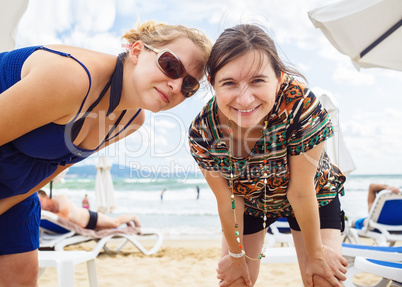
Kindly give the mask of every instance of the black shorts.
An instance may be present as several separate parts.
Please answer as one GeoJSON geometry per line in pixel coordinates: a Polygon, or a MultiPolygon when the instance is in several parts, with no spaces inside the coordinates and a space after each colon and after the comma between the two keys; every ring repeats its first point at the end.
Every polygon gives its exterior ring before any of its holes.
{"type": "MultiPolygon", "coordinates": [[[[319,208],[320,224],[320,229],[337,229],[343,232],[344,228],[344,213],[342,210],[341,212],[339,196],[338,195],[328,204],[319,208]]],[[[244,213],[244,235],[251,234],[261,231],[263,228],[263,219],[258,217],[252,216],[244,213]]],[[[300,228],[295,217],[286,217],[291,229],[296,231],[300,231],[300,228]]],[[[272,217],[267,219],[266,224],[267,227],[277,220],[279,217],[272,217]]]]}
{"type": "Polygon", "coordinates": [[[88,210],[90,216],[89,219],[87,226],[84,228],[88,229],[95,230],[97,224],[98,218],[98,214],[99,213],[88,210]]]}

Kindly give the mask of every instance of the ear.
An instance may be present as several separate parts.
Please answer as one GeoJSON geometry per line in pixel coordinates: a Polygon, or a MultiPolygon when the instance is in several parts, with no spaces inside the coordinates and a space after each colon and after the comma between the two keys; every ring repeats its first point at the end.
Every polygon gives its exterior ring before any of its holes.
{"type": "Polygon", "coordinates": [[[279,91],[283,80],[284,73],[282,72],[281,72],[281,76],[278,78],[278,82],[276,91],[276,95],[279,91]]]}
{"type": "Polygon", "coordinates": [[[211,76],[209,75],[208,74],[207,79],[208,81],[211,86],[214,87],[213,83],[211,83],[211,76]]]}
{"type": "Polygon", "coordinates": [[[139,41],[134,42],[131,46],[129,52],[129,57],[131,61],[135,64],[138,62],[139,55],[140,55],[145,46],[144,46],[143,42],[139,40],[139,41]]]}

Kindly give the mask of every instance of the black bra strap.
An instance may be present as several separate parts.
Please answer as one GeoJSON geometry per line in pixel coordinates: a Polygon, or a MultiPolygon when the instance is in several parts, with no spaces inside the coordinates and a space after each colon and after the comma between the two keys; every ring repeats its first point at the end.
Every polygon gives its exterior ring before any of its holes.
{"type": "Polygon", "coordinates": [[[111,78],[111,85],[110,98],[109,107],[106,116],[109,116],[115,109],[119,104],[120,102],[122,90],[123,70],[123,64],[124,58],[126,53],[121,53],[117,58],[117,60],[115,70],[111,78]]]}

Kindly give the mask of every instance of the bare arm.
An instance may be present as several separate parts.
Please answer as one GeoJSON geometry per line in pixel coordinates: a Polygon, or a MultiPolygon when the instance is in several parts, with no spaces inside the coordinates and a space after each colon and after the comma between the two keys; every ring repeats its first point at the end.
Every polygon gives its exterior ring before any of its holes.
{"type": "MultiPolygon", "coordinates": [[[[234,226],[235,225],[234,214],[232,207],[231,191],[225,180],[221,177],[219,172],[213,171],[202,170],[203,174],[214,194],[217,201],[217,205],[223,233],[230,251],[237,254],[242,252],[243,248],[240,248],[236,238],[235,232],[236,230],[234,226]]],[[[231,283],[242,277],[248,286],[251,286],[251,281],[245,257],[235,258],[229,255],[224,255],[218,266],[221,274],[223,274],[222,278],[225,281],[219,286],[227,286],[231,283]]],[[[235,202],[236,222],[238,225],[239,236],[242,244],[243,240],[243,225],[244,201],[242,197],[235,196],[235,202]]]]}
{"type": "Polygon", "coordinates": [[[322,143],[305,153],[297,156],[289,156],[290,174],[290,180],[287,195],[289,201],[294,211],[295,216],[300,227],[305,244],[305,248],[309,265],[307,278],[309,286],[312,286],[312,276],[316,274],[321,276],[330,282],[332,286],[342,286],[338,278],[344,278],[344,275],[339,269],[333,270],[332,266],[337,266],[341,269],[344,264],[346,264],[346,260],[340,256],[333,250],[323,245],[320,232],[320,225],[318,208],[314,183],[314,179],[324,143],[322,143]]]}
{"type": "Polygon", "coordinates": [[[371,183],[369,186],[367,201],[368,203],[368,212],[370,213],[371,208],[374,202],[376,195],[379,191],[387,189],[387,190],[391,190],[393,193],[397,193],[399,192],[399,188],[391,186],[384,184],[371,183]]]}
{"type": "Polygon", "coordinates": [[[46,124],[53,122],[59,123],[60,122],[67,123],[78,110],[87,91],[89,83],[84,71],[78,64],[59,56],[53,55],[51,59],[35,54],[40,52],[34,52],[36,58],[30,59],[29,57],[23,68],[24,72],[21,80],[7,90],[0,94],[0,106],[7,107],[0,114],[0,130],[5,132],[0,133],[0,146],[13,140],[26,133],[46,124]]]}
{"type": "Polygon", "coordinates": [[[322,150],[322,146],[317,146],[306,153],[296,156],[289,157],[290,173],[290,180],[287,192],[287,197],[294,211],[297,220],[303,233],[304,241],[309,243],[306,247],[307,254],[311,254],[320,249],[322,245],[320,233],[320,226],[318,208],[314,183],[314,178],[319,160],[322,150]]]}

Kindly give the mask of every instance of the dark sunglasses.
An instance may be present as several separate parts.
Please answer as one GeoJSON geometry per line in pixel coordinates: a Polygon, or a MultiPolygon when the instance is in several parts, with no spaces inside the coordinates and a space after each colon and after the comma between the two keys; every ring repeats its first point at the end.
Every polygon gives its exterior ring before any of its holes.
{"type": "MultiPolygon", "coordinates": [[[[171,51],[167,49],[160,50],[153,47],[149,45],[144,43],[145,47],[154,52],[157,53],[156,60],[157,65],[162,72],[167,76],[172,79],[177,79],[183,76],[186,72],[184,67],[182,63],[178,57],[171,51]]],[[[189,75],[183,77],[183,81],[181,91],[183,93],[184,97],[188,98],[195,94],[198,90],[201,84],[194,78],[189,75]]]]}

